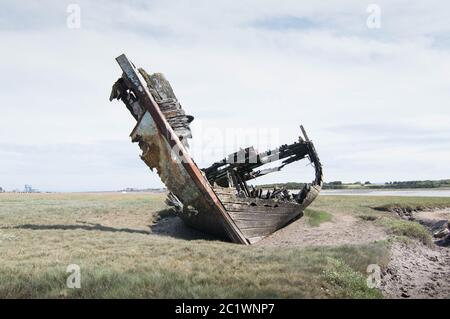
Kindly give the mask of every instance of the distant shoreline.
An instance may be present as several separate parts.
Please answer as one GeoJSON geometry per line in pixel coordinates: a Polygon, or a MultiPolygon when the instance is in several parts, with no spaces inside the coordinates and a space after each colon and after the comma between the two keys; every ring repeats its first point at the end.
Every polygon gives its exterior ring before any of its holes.
{"type": "Polygon", "coordinates": [[[0,195],[3,194],[103,194],[101,193],[108,194],[116,194],[114,193],[121,194],[154,194],[167,192],[167,189],[153,189],[155,190],[147,189],[149,190],[129,191],[106,190],[94,191],[96,190],[76,191],[42,191],[30,192],[8,191],[0,193],[0,195]]]}
{"type": "MultiPolygon", "coordinates": [[[[413,181],[401,181],[387,182],[383,184],[367,182],[344,183],[339,181],[325,182],[322,187],[323,190],[358,190],[356,189],[365,190],[393,190],[397,189],[401,190],[412,189],[450,189],[450,179],[444,179],[442,180],[435,180],[413,181]]],[[[286,183],[279,183],[259,185],[259,187],[267,189],[274,188],[302,189],[305,184],[303,183],[288,182],[286,183]]]]}
{"type": "Polygon", "coordinates": [[[450,197],[450,188],[443,188],[421,188],[399,189],[387,189],[389,188],[381,189],[330,189],[321,191],[320,195],[325,196],[387,196],[410,197],[450,197]]]}

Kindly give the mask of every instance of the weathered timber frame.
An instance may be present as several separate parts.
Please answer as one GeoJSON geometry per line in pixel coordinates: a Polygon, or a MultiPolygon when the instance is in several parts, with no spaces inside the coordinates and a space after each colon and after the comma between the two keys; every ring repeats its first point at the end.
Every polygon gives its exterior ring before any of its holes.
{"type": "Polygon", "coordinates": [[[301,125],[302,136],[298,136],[298,141],[261,153],[251,147],[236,152],[206,168],[199,169],[188,152],[188,139],[192,137],[190,125],[194,117],[186,114],[167,79],[160,73],[149,74],[143,69],[138,69],[123,55],[116,59],[124,73],[113,85],[110,100],[117,99],[123,102],[137,122],[131,134],[131,141],[138,144],[142,151],[141,158],[151,170],[155,169],[169,191],[166,202],[186,224],[196,229],[233,242],[247,245],[255,243],[283,227],[302,217],[304,209],[319,195],[323,182],[322,165],[313,144],[301,125]],[[270,173],[279,171],[287,165],[305,158],[309,159],[315,171],[315,177],[312,182],[303,184],[303,188],[297,193],[291,193],[288,189],[275,187],[273,191],[248,185],[248,181],[270,173]],[[264,169],[263,165],[282,161],[275,167],[264,169]]]}
{"type": "Polygon", "coordinates": [[[200,170],[194,162],[176,134],[160,110],[160,108],[149,91],[146,83],[142,76],[132,63],[128,59],[125,55],[121,55],[116,59],[124,74],[123,76],[126,81],[128,86],[133,92],[139,100],[141,107],[148,111],[156,124],[158,130],[173,150],[176,150],[182,165],[195,183],[198,189],[207,199],[211,201],[216,212],[222,217],[224,223],[226,233],[233,242],[243,244],[250,244],[231,218],[209,183],[207,179],[203,176],[200,170]]]}

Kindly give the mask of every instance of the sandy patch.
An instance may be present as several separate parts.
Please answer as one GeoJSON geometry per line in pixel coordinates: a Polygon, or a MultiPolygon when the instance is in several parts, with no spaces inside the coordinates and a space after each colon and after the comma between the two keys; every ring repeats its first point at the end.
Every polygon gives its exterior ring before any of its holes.
{"type": "Polygon", "coordinates": [[[412,217],[418,220],[437,220],[435,221],[444,220],[450,220],[450,208],[445,208],[447,209],[441,209],[426,211],[414,212],[412,217]]]}
{"type": "Polygon", "coordinates": [[[387,237],[386,232],[380,227],[376,226],[373,222],[361,220],[348,215],[341,215],[335,214],[331,222],[326,222],[321,224],[317,227],[312,227],[307,224],[304,217],[299,220],[276,232],[257,243],[257,245],[270,246],[289,246],[300,247],[323,246],[333,246],[359,244],[363,244],[381,240],[387,237]]]}

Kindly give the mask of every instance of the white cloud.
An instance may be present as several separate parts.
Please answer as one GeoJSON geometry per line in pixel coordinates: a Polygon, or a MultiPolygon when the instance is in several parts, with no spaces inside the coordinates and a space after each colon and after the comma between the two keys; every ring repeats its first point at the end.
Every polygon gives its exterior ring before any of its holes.
{"type": "MultiPolygon", "coordinates": [[[[63,158],[51,152],[27,152],[0,157],[0,185],[9,188],[36,180],[34,187],[70,190],[93,189],[114,189],[126,186],[160,186],[159,179],[140,164],[138,145],[125,146],[134,121],[121,104],[108,102],[110,86],[121,73],[113,58],[124,51],[138,65],[152,72],[160,71],[166,74],[185,109],[204,124],[225,132],[228,127],[248,127],[279,128],[281,143],[293,142],[298,134],[298,125],[303,123],[314,140],[324,165],[327,179],[384,181],[394,179],[445,178],[450,176],[448,146],[449,97],[450,52],[446,35],[450,30],[447,14],[450,5],[443,1],[432,1],[412,4],[406,1],[378,1],[382,11],[382,29],[370,30],[366,27],[366,4],[356,1],[332,1],[325,3],[304,3],[297,1],[245,1],[234,4],[228,1],[202,1],[193,6],[191,1],[80,2],[83,28],[71,31],[65,26],[67,1],[6,1],[0,17],[2,47],[0,64],[2,96],[0,124],[0,154],[5,154],[4,145],[49,147],[53,145],[82,145],[89,155],[82,160],[72,160],[69,165],[63,165],[63,158]],[[44,175],[37,173],[48,162],[59,167],[57,174],[48,169],[44,175]],[[119,145],[127,154],[125,162],[117,155],[119,145]],[[13,172],[20,158],[22,172],[13,172]],[[84,165],[92,160],[106,165],[84,165]],[[98,148],[105,141],[116,141],[98,148]]],[[[275,181],[305,178],[304,166],[300,165],[273,177],[275,181]]],[[[198,149],[203,138],[194,136],[191,144],[198,149]]],[[[219,150],[233,151],[230,145],[218,145],[219,150]]],[[[76,158],[83,158],[81,147],[76,158]]]]}

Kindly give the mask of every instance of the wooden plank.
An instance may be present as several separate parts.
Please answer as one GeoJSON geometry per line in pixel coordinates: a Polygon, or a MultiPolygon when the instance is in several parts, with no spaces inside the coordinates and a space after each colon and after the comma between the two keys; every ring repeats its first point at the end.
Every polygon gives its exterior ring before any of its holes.
{"type": "Polygon", "coordinates": [[[229,211],[229,215],[235,220],[239,219],[242,220],[273,220],[278,219],[280,220],[289,219],[298,215],[302,213],[300,212],[293,212],[290,214],[281,214],[261,213],[262,214],[247,212],[237,212],[229,211]]]}
{"type": "Polygon", "coordinates": [[[296,214],[281,215],[281,214],[277,215],[271,214],[273,215],[267,216],[260,214],[254,214],[251,216],[252,214],[250,214],[238,212],[230,212],[230,216],[232,216],[234,221],[238,220],[247,221],[267,221],[276,222],[290,219],[291,216],[295,216],[296,214]],[[241,215],[246,214],[246,216],[241,215]]]}
{"type": "Polygon", "coordinates": [[[292,206],[299,205],[298,203],[284,200],[282,199],[263,199],[255,197],[239,197],[234,194],[229,194],[217,193],[217,194],[221,200],[221,201],[233,203],[233,202],[240,203],[253,203],[259,205],[269,205],[273,206],[275,205],[279,206],[281,205],[288,206],[292,206]]]}
{"type": "Polygon", "coordinates": [[[300,214],[281,215],[275,216],[267,216],[255,215],[255,218],[244,218],[235,213],[229,212],[235,222],[241,230],[250,227],[248,226],[255,227],[262,226],[267,227],[272,226],[278,229],[279,228],[285,225],[300,214]]]}
{"type": "Polygon", "coordinates": [[[265,207],[270,206],[275,207],[273,206],[291,208],[301,207],[298,203],[280,200],[270,199],[271,200],[265,199],[246,197],[239,197],[231,195],[226,195],[218,194],[219,197],[223,203],[227,203],[232,204],[234,203],[239,204],[249,204],[253,203],[257,206],[263,206],[265,207]]]}
{"type": "Polygon", "coordinates": [[[274,228],[267,228],[255,227],[253,228],[243,229],[241,230],[245,237],[246,236],[248,238],[265,236],[269,235],[278,229],[274,228]]]}
{"type": "Polygon", "coordinates": [[[263,214],[267,213],[276,214],[283,214],[281,215],[289,214],[296,211],[300,211],[299,207],[290,208],[280,207],[275,208],[260,206],[255,206],[236,204],[230,204],[224,203],[224,207],[228,210],[227,211],[239,212],[258,213],[263,214]]]}
{"type": "Polygon", "coordinates": [[[289,219],[281,220],[248,220],[234,219],[235,223],[238,225],[241,230],[242,231],[249,228],[265,228],[278,229],[289,221],[289,219]]]}

